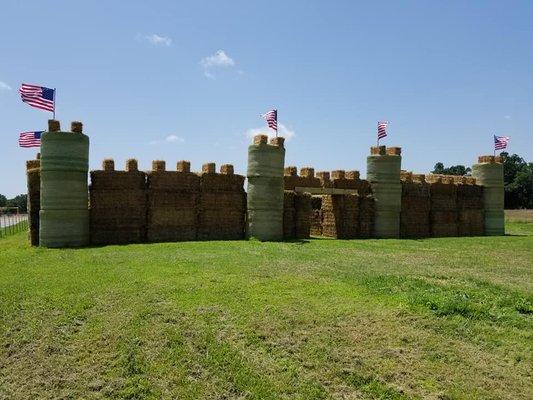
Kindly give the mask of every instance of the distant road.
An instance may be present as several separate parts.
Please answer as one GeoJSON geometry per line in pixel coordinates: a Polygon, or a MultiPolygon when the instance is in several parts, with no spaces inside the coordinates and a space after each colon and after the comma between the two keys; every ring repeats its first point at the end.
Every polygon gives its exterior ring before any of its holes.
{"type": "Polygon", "coordinates": [[[505,210],[505,219],[509,221],[522,222],[532,222],[533,224],[533,209],[521,209],[517,210],[505,210]]]}

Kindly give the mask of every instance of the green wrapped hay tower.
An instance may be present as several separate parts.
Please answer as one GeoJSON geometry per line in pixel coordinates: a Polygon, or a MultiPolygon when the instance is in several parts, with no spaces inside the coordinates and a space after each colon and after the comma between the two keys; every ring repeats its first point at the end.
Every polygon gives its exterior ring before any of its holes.
{"type": "Polygon", "coordinates": [[[367,157],[367,179],[371,184],[373,195],[375,199],[375,211],[374,236],[380,238],[398,238],[400,233],[400,222],[401,200],[402,187],[400,181],[401,159],[401,149],[398,147],[385,148],[385,146],[371,147],[371,155],[367,157]]]}
{"type": "Polygon", "coordinates": [[[49,247],[75,247],[87,245],[89,240],[88,186],[87,182],[88,170],[89,138],[82,133],[82,123],[73,121],[71,132],[60,132],[59,121],[50,120],[48,132],[43,133],[41,140],[41,202],[39,240],[40,246],[49,247]]]}
{"type": "Polygon", "coordinates": [[[248,168],[247,175],[248,181],[247,202],[248,216],[247,235],[262,241],[279,241],[283,239],[283,215],[284,193],[284,161],[285,157],[284,138],[278,137],[272,139],[270,144],[267,143],[267,136],[263,135],[254,136],[254,143],[248,148],[248,168]]]}
{"type": "Polygon", "coordinates": [[[476,179],[478,184],[483,186],[484,217],[485,219],[485,235],[505,235],[504,220],[504,183],[503,166],[500,157],[490,156],[480,156],[478,160],[478,164],[474,164],[472,168],[472,174],[476,179]]]}

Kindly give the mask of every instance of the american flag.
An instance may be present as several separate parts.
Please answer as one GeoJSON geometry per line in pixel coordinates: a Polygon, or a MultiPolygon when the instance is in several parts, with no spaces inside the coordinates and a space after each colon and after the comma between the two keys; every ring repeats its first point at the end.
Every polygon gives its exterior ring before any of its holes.
{"type": "Polygon", "coordinates": [[[272,110],[260,116],[266,120],[269,127],[269,128],[274,129],[277,133],[278,128],[277,123],[277,110],[272,110]]]}
{"type": "Polygon", "coordinates": [[[386,127],[387,129],[388,122],[384,121],[379,121],[377,127],[377,134],[378,140],[383,138],[387,136],[386,127]]]}
{"type": "Polygon", "coordinates": [[[22,83],[22,84],[19,90],[21,97],[22,101],[28,104],[33,107],[52,112],[54,112],[55,106],[55,89],[48,88],[30,84],[22,83]]]}
{"type": "Polygon", "coordinates": [[[40,147],[41,143],[41,135],[44,131],[33,131],[29,132],[24,132],[20,133],[19,142],[19,146],[22,147],[26,148],[35,147],[40,147]]]}
{"type": "Polygon", "coordinates": [[[510,139],[509,137],[505,136],[498,136],[494,135],[494,145],[495,151],[500,150],[506,149],[508,143],[510,139]]]}

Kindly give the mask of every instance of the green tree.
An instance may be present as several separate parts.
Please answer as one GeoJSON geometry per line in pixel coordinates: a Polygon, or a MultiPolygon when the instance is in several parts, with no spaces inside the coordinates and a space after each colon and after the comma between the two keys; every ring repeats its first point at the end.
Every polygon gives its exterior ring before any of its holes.
{"type": "Polygon", "coordinates": [[[459,176],[470,175],[471,171],[471,168],[463,166],[464,165],[454,165],[456,166],[445,167],[443,163],[439,162],[435,164],[434,168],[435,169],[431,172],[435,174],[452,175],[457,175],[459,176]]]}
{"type": "Polygon", "coordinates": [[[9,207],[18,207],[19,211],[19,212],[26,213],[27,211],[27,195],[25,194],[21,194],[19,195],[14,197],[14,198],[7,200],[6,206],[9,207]]]}
{"type": "Polygon", "coordinates": [[[0,207],[5,207],[7,203],[7,199],[5,195],[0,194],[0,207]]]}

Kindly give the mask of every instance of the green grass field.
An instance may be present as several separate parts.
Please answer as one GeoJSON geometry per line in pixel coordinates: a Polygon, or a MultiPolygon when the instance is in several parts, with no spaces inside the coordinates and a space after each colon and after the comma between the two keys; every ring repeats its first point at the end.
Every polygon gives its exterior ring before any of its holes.
{"type": "Polygon", "coordinates": [[[358,240],[350,241],[319,239],[295,243],[225,242],[199,242],[118,246],[65,250],[30,248],[23,233],[0,240],[0,399],[104,398],[251,399],[398,399],[421,398],[446,399],[531,399],[533,395],[533,224],[509,223],[507,237],[452,238],[417,240],[358,240]]]}

